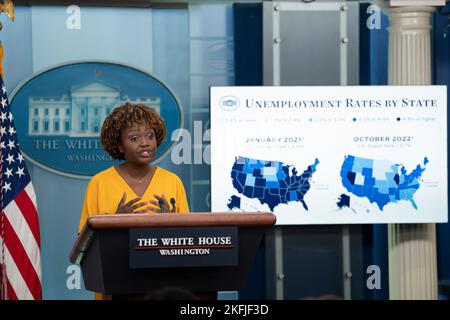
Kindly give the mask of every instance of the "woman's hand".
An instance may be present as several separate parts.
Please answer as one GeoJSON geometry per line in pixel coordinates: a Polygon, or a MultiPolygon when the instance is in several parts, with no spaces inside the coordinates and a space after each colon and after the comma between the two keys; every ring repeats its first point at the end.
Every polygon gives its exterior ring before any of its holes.
{"type": "Polygon", "coordinates": [[[151,210],[158,213],[165,213],[170,212],[170,207],[169,203],[163,194],[160,196],[156,194],[154,194],[154,197],[158,200],[150,200],[149,203],[151,203],[157,206],[158,208],[147,207],[151,210]]]}
{"type": "Polygon", "coordinates": [[[125,192],[124,192],[123,196],[117,207],[116,213],[144,213],[149,212],[151,208],[148,206],[144,209],[143,209],[136,211],[135,210],[144,206],[147,205],[147,201],[139,202],[142,198],[138,197],[129,201],[125,204],[126,198],[127,196],[125,192]]]}

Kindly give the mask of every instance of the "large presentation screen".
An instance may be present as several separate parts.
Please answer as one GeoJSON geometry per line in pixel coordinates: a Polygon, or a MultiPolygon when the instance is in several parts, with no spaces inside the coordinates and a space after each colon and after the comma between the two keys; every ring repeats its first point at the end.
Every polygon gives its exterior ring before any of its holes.
{"type": "Polygon", "coordinates": [[[212,87],[210,96],[211,118],[211,203],[213,212],[233,211],[240,212],[270,211],[275,214],[279,225],[298,224],[430,223],[448,222],[447,175],[447,96],[445,86],[329,86],[325,87],[212,87]]]}

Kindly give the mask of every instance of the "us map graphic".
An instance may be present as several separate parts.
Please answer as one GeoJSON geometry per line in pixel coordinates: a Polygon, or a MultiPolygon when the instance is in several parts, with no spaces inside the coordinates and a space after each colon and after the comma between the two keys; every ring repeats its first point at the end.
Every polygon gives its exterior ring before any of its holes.
{"type": "MultiPolygon", "coordinates": [[[[231,177],[233,186],[239,194],[251,198],[256,198],[263,204],[267,204],[272,212],[281,203],[287,204],[292,201],[297,201],[301,203],[306,211],[308,207],[304,199],[311,186],[310,181],[319,163],[319,159],[315,159],[314,163],[309,165],[300,175],[294,166],[286,165],[283,162],[274,160],[260,160],[238,156],[235,160],[231,172],[231,177]]],[[[232,195],[227,205],[230,210],[236,208],[241,208],[241,200],[240,196],[232,195]]]]}
{"type": "MultiPolygon", "coordinates": [[[[366,198],[371,203],[375,203],[381,212],[387,204],[394,204],[400,201],[408,201],[416,211],[418,206],[413,197],[420,187],[421,177],[429,161],[425,156],[423,162],[410,171],[403,165],[387,160],[366,158],[348,154],[344,158],[340,170],[341,183],[347,192],[340,195],[336,204],[339,210],[347,207],[356,212],[352,207],[352,199],[359,198],[366,198]]],[[[300,202],[305,210],[309,212],[309,207],[305,200],[305,195],[311,190],[311,180],[316,172],[320,162],[317,158],[300,173],[296,167],[277,160],[262,160],[239,156],[234,161],[230,175],[232,184],[237,193],[230,196],[227,205],[230,210],[237,209],[246,209],[241,207],[242,197],[259,200],[262,205],[267,204],[272,213],[278,205],[293,202],[300,202]]]]}
{"type": "Polygon", "coordinates": [[[401,164],[396,164],[389,160],[379,160],[359,157],[352,155],[346,155],[342,165],[340,173],[342,184],[350,194],[341,194],[337,204],[339,208],[351,207],[351,196],[366,198],[372,203],[376,203],[381,212],[388,203],[396,203],[403,200],[410,202],[414,209],[419,209],[413,197],[420,187],[420,179],[429,161],[427,157],[424,157],[423,163],[418,165],[410,172],[401,164]]]}

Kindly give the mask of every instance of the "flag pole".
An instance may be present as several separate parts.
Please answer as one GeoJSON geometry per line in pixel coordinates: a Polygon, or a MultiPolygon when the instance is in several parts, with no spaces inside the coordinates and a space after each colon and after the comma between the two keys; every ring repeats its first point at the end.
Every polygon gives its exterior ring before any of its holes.
{"type": "MultiPolygon", "coordinates": [[[[1,281],[0,300],[8,300],[7,279],[7,274],[5,258],[5,232],[4,223],[5,213],[3,209],[4,208],[3,189],[3,153],[0,149],[0,184],[2,188],[0,190],[0,203],[1,207],[0,218],[0,239],[1,243],[0,256],[1,281]]],[[[14,22],[14,5],[12,0],[0,0],[0,14],[4,13],[14,22]]],[[[3,46],[0,40],[0,76],[2,80],[4,79],[3,62],[3,46]]],[[[0,21],[0,31],[3,27],[0,21]]]]}
{"type": "MultiPolygon", "coordinates": [[[[4,226],[4,216],[5,214],[3,208],[4,208],[3,197],[3,193],[0,188],[0,202],[1,214],[0,212],[1,220],[0,224],[1,250],[0,260],[1,266],[0,265],[1,273],[1,291],[0,300],[8,300],[7,289],[6,271],[5,254],[4,255],[5,249],[5,245],[4,238],[5,240],[4,231],[5,233],[4,226]]],[[[3,153],[0,149],[0,181],[2,187],[3,185],[3,153]]],[[[3,59],[3,46],[0,40],[0,75],[3,80],[3,69],[2,65],[3,59]]]]}

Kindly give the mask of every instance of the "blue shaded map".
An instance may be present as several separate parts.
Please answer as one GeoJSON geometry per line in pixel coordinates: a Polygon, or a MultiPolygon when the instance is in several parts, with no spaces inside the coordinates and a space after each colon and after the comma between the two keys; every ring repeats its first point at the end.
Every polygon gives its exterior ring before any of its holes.
{"type": "MultiPolygon", "coordinates": [[[[231,175],[233,186],[240,194],[249,198],[257,199],[263,204],[267,204],[272,212],[276,206],[282,203],[286,204],[291,201],[300,201],[307,211],[308,207],[304,200],[304,197],[311,187],[310,181],[314,172],[316,171],[316,167],[319,163],[318,159],[299,175],[295,166],[285,165],[280,161],[270,161],[260,160],[243,157],[236,157],[231,171],[231,175]]],[[[229,200],[228,206],[230,210],[236,208],[240,209],[241,201],[240,197],[233,195],[229,200]]]]}
{"type": "MultiPolygon", "coordinates": [[[[426,156],[422,164],[418,164],[409,174],[403,165],[394,163],[388,160],[377,160],[346,155],[340,173],[342,184],[350,193],[356,196],[368,198],[371,203],[375,202],[381,211],[388,203],[395,203],[402,200],[409,201],[414,208],[418,209],[417,205],[413,198],[415,192],[419,189],[421,175],[425,171],[428,160],[426,156]]],[[[351,206],[351,197],[345,194],[341,194],[336,205],[340,208],[351,206]]]]}

